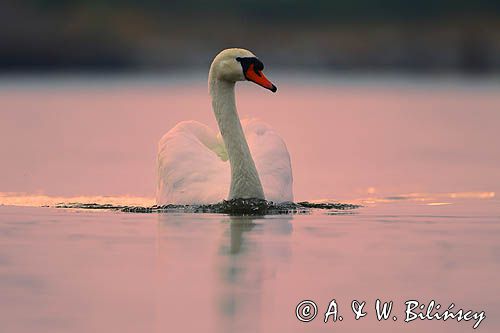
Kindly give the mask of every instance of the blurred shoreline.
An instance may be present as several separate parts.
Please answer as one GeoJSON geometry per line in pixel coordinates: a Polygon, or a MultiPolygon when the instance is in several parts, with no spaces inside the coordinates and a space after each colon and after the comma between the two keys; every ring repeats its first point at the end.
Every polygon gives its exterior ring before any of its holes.
{"type": "Polygon", "coordinates": [[[483,75],[500,72],[500,6],[481,0],[473,2],[453,1],[423,1],[416,3],[386,0],[375,3],[361,0],[347,2],[316,1],[308,4],[292,1],[272,3],[256,0],[251,4],[244,1],[211,1],[210,6],[200,0],[191,0],[184,4],[148,0],[141,2],[131,1],[103,3],[92,1],[75,1],[70,4],[63,4],[54,0],[30,0],[22,3],[9,1],[0,5],[0,19],[4,27],[0,32],[0,72],[101,71],[142,71],[151,72],[190,69],[194,67],[207,68],[216,52],[228,47],[243,47],[254,51],[269,68],[289,68],[297,70],[359,72],[357,71],[428,73],[457,73],[483,75]]]}

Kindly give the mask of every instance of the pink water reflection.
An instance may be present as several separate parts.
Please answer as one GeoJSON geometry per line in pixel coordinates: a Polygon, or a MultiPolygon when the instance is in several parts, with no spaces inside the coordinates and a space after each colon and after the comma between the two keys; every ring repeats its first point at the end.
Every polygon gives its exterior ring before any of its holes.
{"type": "MultiPolygon", "coordinates": [[[[500,97],[497,83],[440,80],[350,79],[330,81],[311,80],[275,75],[280,90],[276,95],[249,84],[240,84],[238,90],[238,105],[242,117],[258,117],[271,124],[284,138],[291,153],[295,182],[294,191],[297,200],[326,198],[343,199],[357,198],[374,193],[381,196],[399,193],[428,192],[500,192],[500,142],[497,125],[500,121],[500,97]]],[[[3,157],[0,175],[0,192],[42,193],[54,196],[123,195],[153,197],[155,188],[155,158],[157,140],[180,120],[193,119],[215,126],[204,81],[182,82],[170,81],[166,76],[165,81],[125,78],[108,81],[90,80],[65,81],[56,79],[48,82],[2,84],[0,91],[0,153],[3,157]]]]}
{"type": "Polygon", "coordinates": [[[383,332],[472,332],[472,322],[456,322],[418,321],[407,324],[403,322],[405,300],[414,299],[427,302],[433,299],[446,306],[452,302],[463,308],[486,311],[487,318],[479,329],[486,333],[498,332],[500,307],[497,300],[500,268],[498,238],[500,231],[498,202],[481,201],[458,206],[430,206],[400,203],[363,209],[352,215],[329,215],[321,214],[248,218],[206,214],[135,214],[25,207],[0,207],[0,295],[0,321],[5,332],[218,332],[329,332],[333,330],[383,332]],[[316,301],[322,312],[333,297],[339,303],[344,322],[324,324],[320,315],[311,323],[305,324],[294,318],[295,307],[303,298],[316,301]],[[373,303],[377,298],[393,301],[398,321],[378,322],[374,316],[373,303]],[[353,299],[366,300],[368,315],[365,320],[354,321],[349,306],[353,299]]]}

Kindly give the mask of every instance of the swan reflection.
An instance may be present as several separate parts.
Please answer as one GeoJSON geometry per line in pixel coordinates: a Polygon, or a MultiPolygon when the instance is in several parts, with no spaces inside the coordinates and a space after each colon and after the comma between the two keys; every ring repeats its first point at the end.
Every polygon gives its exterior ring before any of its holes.
{"type": "Polygon", "coordinates": [[[267,263],[276,261],[276,256],[280,256],[281,262],[286,261],[290,252],[287,237],[292,231],[291,216],[279,219],[267,219],[247,217],[229,217],[229,220],[222,220],[228,225],[221,243],[220,257],[218,261],[219,278],[217,288],[216,287],[220,314],[218,318],[218,332],[231,332],[260,331],[259,328],[262,324],[259,320],[263,302],[262,295],[267,280],[273,280],[276,274],[276,267],[271,266],[267,263]],[[286,237],[284,242],[279,241],[271,245],[265,241],[269,235],[277,236],[281,235],[286,237]]]}
{"type": "Polygon", "coordinates": [[[268,288],[272,289],[277,271],[290,260],[290,236],[293,230],[291,222],[293,216],[284,216],[267,218],[257,217],[238,217],[207,215],[200,215],[196,220],[191,216],[159,215],[157,251],[157,332],[163,332],[176,328],[183,331],[235,332],[258,331],[261,325],[258,321],[265,302],[262,298],[264,288],[269,298],[268,288]],[[212,239],[218,239],[217,244],[213,244],[212,239]]]}

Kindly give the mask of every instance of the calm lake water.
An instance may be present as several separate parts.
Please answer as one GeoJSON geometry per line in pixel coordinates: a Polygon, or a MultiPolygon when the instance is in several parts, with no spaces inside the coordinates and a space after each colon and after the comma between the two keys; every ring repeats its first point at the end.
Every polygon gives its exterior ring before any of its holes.
{"type": "Polygon", "coordinates": [[[290,215],[249,218],[209,214],[136,214],[107,211],[69,210],[39,207],[60,202],[92,202],[147,206],[154,203],[156,146],[160,137],[181,120],[195,119],[215,127],[204,78],[179,74],[151,77],[122,76],[104,77],[0,77],[0,316],[0,333],[150,332],[471,332],[475,321],[405,321],[405,300],[438,301],[443,311],[454,302],[455,308],[487,313],[476,332],[500,332],[500,138],[500,80],[447,77],[313,76],[275,74],[268,70],[267,75],[279,88],[277,95],[250,84],[240,84],[236,92],[241,117],[257,117],[271,124],[284,138],[292,158],[295,200],[337,200],[365,205],[351,214],[333,214],[323,211],[305,215],[290,215]],[[299,322],[294,311],[301,300],[315,300],[319,315],[310,323],[299,322]],[[390,319],[380,322],[376,318],[374,300],[395,301],[390,319]],[[323,323],[323,316],[331,299],[336,299],[342,321],[323,323]],[[350,305],[352,300],[366,301],[366,317],[356,321],[350,305]]]}
{"type": "MultiPolygon", "coordinates": [[[[278,87],[278,93],[274,94],[254,84],[242,82],[237,85],[238,111],[242,118],[258,118],[270,124],[283,138],[290,152],[293,171],[295,200],[329,199],[348,200],[371,196],[383,197],[405,193],[500,192],[500,138],[497,130],[500,119],[500,80],[451,77],[373,76],[351,76],[332,74],[320,76],[274,73],[270,70],[266,74],[278,87]]],[[[131,196],[154,197],[157,144],[161,136],[181,121],[194,119],[216,128],[204,76],[193,77],[183,73],[143,77],[131,75],[92,77],[73,76],[0,78],[0,156],[4,157],[0,166],[0,192],[38,194],[63,197],[80,196],[131,196]]]]}
{"type": "Polygon", "coordinates": [[[459,200],[453,205],[432,206],[397,202],[362,208],[348,215],[328,215],[324,212],[302,215],[255,217],[234,217],[212,214],[143,214],[27,207],[0,207],[0,321],[3,332],[327,332],[335,331],[406,332],[471,332],[474,321],[413,321],[405,324],[405,300],[417,300],[427,305],[432,299],[446,307],[453,302],[458,309],[485,311],[486,317],[477,330],[481,332],[497,332],[500,328],[500,213],[498,200],[459,200]],[[317,302],[319,314],[311,323],[302,323],[295,318],[295,306],[305,298],[317,302]],[[376,321],[374,304],[377,297],[384,301],[394,301],[393,314],[398,320],[376,321]],[[343,321],[323,323],[323,315],[332,299],[336,299],[343,321]],[[351,300],[366,301],[366,317],[356,321],[351,308],[351,300]]]}

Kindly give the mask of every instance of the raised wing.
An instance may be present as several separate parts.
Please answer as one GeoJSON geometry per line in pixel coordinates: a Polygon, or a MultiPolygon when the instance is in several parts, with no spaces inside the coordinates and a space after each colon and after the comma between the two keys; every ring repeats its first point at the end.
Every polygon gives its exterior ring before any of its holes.
{"type": "Polygon", "coordinates": [[[157,204],[206,204],[219,202],[227,198],[230,185],[230,167],[223,141],[216,133],[207,126],[196,121],[185,121],[178,124],[163,136],[159,143],[157,163],[157,204]]]}
{"type": "Polygon", "coordinates": [[[293,201],[293,178],[290,157],[285,143],[281,137],[267,124],[257,119],[242,120],[242,125],[263,187],[265,196],[267,200],[275,202],[282,202],[293,201]]]}

